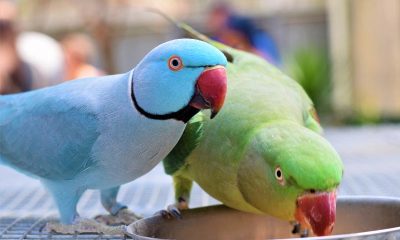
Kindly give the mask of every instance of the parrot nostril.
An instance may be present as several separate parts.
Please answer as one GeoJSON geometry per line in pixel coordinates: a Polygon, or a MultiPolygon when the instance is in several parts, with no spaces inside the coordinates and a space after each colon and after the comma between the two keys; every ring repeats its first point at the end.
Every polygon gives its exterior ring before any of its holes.
{"type": "Polygon", "coordinates": [[[316,190],[314,189],[310,189],[310,193],[314,194],[315,192],[316,194],[316,190]]]}

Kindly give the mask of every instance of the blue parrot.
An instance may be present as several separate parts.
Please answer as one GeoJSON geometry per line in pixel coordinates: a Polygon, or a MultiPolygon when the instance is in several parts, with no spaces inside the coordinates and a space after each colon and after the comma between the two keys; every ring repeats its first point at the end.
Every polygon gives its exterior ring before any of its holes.
{"type": "Polygon", "coordinates": [[[76,210],[77,203],[86,189],[99,189],[101,193],[101,202],[105,209],[114,217],[123,212],[134,217],[133,213],[127,212],[124,205],[116,201],[120,185],[131,181],[147,173],[167,155],[177,143],[182,134],[188,120],[202,109],[211,109],[211,118],[215,116],[222,106],[225,98],[227,85],[225,69],[227,61],[223,53],[214,47],[202,41],[190,39],[177,39],[162,44],[150,51],[135,68],[127,73],[102,77],[78,79],[54,86],[24,93],[0,96],[0,162],[40,180],[52,195],[60,213],[60,223],[48,224],[48,229],[63,233],[86,232],[98,232],[109,233],[115,230],[89,219],[80,218],[76,210]]]}

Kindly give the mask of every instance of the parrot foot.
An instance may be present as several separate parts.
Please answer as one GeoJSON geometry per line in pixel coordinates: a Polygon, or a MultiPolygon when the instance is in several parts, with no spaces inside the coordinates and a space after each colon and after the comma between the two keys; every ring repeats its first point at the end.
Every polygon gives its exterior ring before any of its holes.
{"type": "Polygon", "coordinates": [[[292,234],[299,234],[301,238],[307,237],[309,236],[309,232],[308,229],[302,229],[302,227],[300,223],[295,221],[290,223],[294,226],[293,227],[292,234]]]}
{"type": "Polygon", "coordinates": [[[103,215],[99,215],[95,217],[95,220],[100,223],[107,225],[128,225],[142,218],[131,211],[127,208],[121,208],[115,215],[109,214],[103,215]]]}
{"type": "Polygon", "coordinates": [[[168,206],[166,210],[161,210],[155,213],[154,215],[160,215],[164,218],[168,219],[173,218],[178,219],[182,219],[182,216],[179,209],[174,205],[176,204],[172,204],[168,206]]]}
{"type": "Polygon", "coordinates": [[[300,223],[296,222],[294,222],[293,224],[292,222],[293,226],[292,234],[297,234],[301,232],[301,227],[300,223]]]}
{"type": "Polygon", "coordinates": [[[304,229],[300,235],[301,238],[307,238],[309,236],[309,232],[308,229],[304,229]]]}
{"type": "Polygon", "coordinates": [[[126,231],[126,225],[118,226],[109,226],[99,223],[91,219],[77,218],[72,225],[67,224],[63,224],[56,222],[48,222],[45,228],[47,232],[54,232],[63,234],[90,233],[94,233],[112,235],[125,235],[126,231]]]}
{"type": "Polygon", "coordinates": [[[160,215],[168,219],[173,218],[178,219],[182,219],[181,210],[188,209],[188,204],[186,200],[184,198],[180,197],[178,200],[178,202],[174,204],[168,205],[166,210],[162,210],[155,213],[155,215],[160,215]]]}

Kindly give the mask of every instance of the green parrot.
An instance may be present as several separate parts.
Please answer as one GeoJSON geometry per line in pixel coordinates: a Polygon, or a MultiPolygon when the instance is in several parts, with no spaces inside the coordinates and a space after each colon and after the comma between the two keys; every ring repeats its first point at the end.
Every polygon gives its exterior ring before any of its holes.
{"type": "Polygon", "coordinates": [[[234,49],[214,41],[199,33],[187,25],[180,23],[178,25],[192,37],[208,42],[218,48],[226,55],[229,62],[227,67],[228,89],[224,107],[214,120],[210,121],[201,113],[191,119],[177,145],[163,161],[165,172],[173,177],[175,193],[175,208],[168,208],[177,214],[188,206],[193,181],[199,184],[201,188],[213,197],[229,207],[251,213],[270,215],[296,223],[293,232],[305,235],[311,229],[316,236],[329,235],[333,228],[336,212],[336,190],[341,181],[343,173],[343,164],[338,154],[328,142],[320,135],[322,131],[312,102],[300,85],[263,59],[255,55],[234,49]]]}

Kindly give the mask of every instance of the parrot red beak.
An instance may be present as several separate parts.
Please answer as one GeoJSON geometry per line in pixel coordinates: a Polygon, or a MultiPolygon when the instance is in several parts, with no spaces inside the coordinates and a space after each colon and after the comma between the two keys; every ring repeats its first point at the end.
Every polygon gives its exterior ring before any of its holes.
{"type": "Polygon", "coordinates": [[[206,68],[201,74],[197,80],[196,89],[195,94],[190,103],[190,107],[191,106],[198,109],[211,109],[211,119],[215,117],[222,107],[224,103],[225,98],[227,89],[227,81],[225,67],[218,65],[217,66],[211,67],[206,68]]]}
{"type": "Polygon", "coordinates": [[[336,191],[331,192],[309,193],[301,196],[297,198],[297,206],[295,216],[296,220],[308,228],[311,228],[314,234],[321,236],[330,235],[333,229],[336,217],[336,191]]]}

